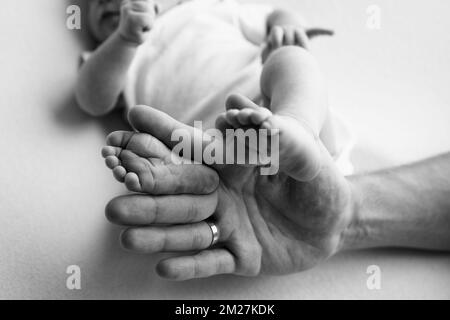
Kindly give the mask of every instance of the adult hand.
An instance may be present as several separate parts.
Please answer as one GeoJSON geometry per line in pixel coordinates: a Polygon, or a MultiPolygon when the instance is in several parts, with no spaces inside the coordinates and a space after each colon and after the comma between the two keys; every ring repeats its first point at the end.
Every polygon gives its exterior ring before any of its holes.
{"type": "MultiPolygon", "coordinates": [[[[152,108],[139,106],[130,111],[130,122],[139,132],[151,135],[146,141],[148,147],[158,151],[162,161],[155,161],[150,169],[154,174],[154,189],[152,195],[136,194],[122,196],[112,200],[106,208],[107,217],[112,222],[130,227],[121,235],[124,248],[141,253],[174,252],[186,252],[185,256],[168,258],[158,263],[157,270],[162,277],[175,280],[185,280],[223,274],[254,276],[261,274],[284,274],[301,271],[312,267],[336,253],[341,248],[344,232],[352,222],[354,205],[350,183],[339,173],[327,151],[323,148],[323,170],[312,182],[299,182],[281,172],[273,176],[260,176],[258,168],[235,165],[214,166],[216,173],[206,166],[182,165],[175,172],[168,160],[176,143],[170,140],[173,130],[182,129],[192,133],[192,141],[202,137],[194,133],[194,128],[187,126],[152,108]],[[212,219],[220,231],[219,244],[208,249],[211,240],[211,231],[208,225],[202,221],[208,218],[212,219]],[[194,174],[203,171],[204,178],[194,174]],[[185,179],[189,176],[199,181],[185,179]],[[162,171],[165,167],[171,170],[162,171]]],[[[203,140],[196,143],[204,144],[203,140]]]]}

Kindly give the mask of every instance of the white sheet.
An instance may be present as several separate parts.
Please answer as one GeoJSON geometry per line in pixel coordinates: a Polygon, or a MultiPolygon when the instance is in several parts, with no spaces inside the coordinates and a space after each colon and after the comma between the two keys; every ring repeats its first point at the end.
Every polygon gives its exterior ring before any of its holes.
{"type": "MultiPolygon", "coordinates": [[[[124,192],[123,187],[114,182],[109,171],[105,169],[99,154],[106,132],[122,126],[112,117],[100,122],[87,118],[76,109],[72,96],[79,53],[82,49],[77,33],[65,28],[65,9],[70,2],[50,0],[2,1],[0,13],[0,68],[0,105],[4,114],[0,117],[0,169],[2,186],[0,190],[0,298],[246,298],[276,298],[299,299],[328,298],[450,298],[450,256],[446,254],[385,250],[356,252],[341,254],[315,269],[301,274],[279,277],[244,279],[229,276],[184,283],[172,283],[161,280],[153,274],[155,258],[130,254],[121,250],[118,243],[119,229],[108,224],[103,217],[104,204],[112,197],[124,192]],[[82,291],[69,291],[66,287],[66,267],[73,264],[81,266],[82,291]],[[371,291],[366,288],[367,267],[374,264],[380,266],[382,273],[382,291],[371,291]]],[[[336,38],[315,40],[313,48],[329,80],[332,104],[352,125],[359,138],[358,150],[354,158],[358,169],[363,170],[403,163],[450,150],[450,92],[447,87],[450,82],[450,43],[448,39],[450,2],[443,0],[420,1],[416,0],[376,0],[382,9],[382,30],[374,31],[365,28],[367,7],[374,1],[284,0],[271,3],[284,3],[301,11],[313,24],[334,27],[337,32],[336,38]]]]}

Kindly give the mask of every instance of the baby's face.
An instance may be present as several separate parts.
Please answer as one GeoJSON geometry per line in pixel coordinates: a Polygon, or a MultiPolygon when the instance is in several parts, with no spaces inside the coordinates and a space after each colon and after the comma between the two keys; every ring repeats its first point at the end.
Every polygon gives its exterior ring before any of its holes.
{"type": "MultiPolygon", "coordinates": [[[[120,9],[122,0],[90,0],[89,3],[89,14],[88,12],[89,27],[92,34],[97,41],[102,42],[106,40],[118,28],[120,20],[120,9]]],[[[189,1],[190,0],[153,0],[156,11],[161,14],[182,3],[189,1]]]]}

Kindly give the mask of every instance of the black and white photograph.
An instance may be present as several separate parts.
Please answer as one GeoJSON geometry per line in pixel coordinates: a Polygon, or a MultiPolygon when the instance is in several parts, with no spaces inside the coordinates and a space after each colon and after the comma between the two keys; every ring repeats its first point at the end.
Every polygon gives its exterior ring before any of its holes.
{"type": "Polygon", "coordinates": [[[284,318],[281,308],[269,301],[332,300],[450,300],[450,6],[447,0],[3,0],[0,12],[0,107],[0,156],[0,300],[118,300],[177,301],[161,318],[187,319],[220,316],[254,316],[284,318]]]}

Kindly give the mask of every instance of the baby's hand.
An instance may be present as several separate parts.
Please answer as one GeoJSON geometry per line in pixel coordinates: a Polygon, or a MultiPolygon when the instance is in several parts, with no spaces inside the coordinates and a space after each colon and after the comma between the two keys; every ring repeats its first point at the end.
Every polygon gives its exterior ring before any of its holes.
{"type": "Polygon", "coordinates": [[[286,46],[298,46],[308,50],[309,45],[308,44],[309,40],[305,29],[301,27],[295,26],[274,26],[270,31],[267,41],[266,47],[263,52],[262,57],[263,61],[265,61],[271,53],[280,48],[286,46]]]}
{"type": "Polygon", "coordinates": [[[153,0],[123,0],[121,6],[121,15],[119,27],[119,34],[126,40],[139,45],[143,43],[152,27],[156,16],[156,9],[153,0]]]}
{"type": "Polygon", "coordinates": [[[277,26],[272,27],[272,28],[267,39],[267,44],[262,56],[264,62],[271,53],[280,48],[286,46],[298,46],[303,48],[309,51],[309,40],[316,37],[323,36],[330,36],[334,35],[334,31],[329,29],[323,28],[316,28],[306,29],[302,27],[293,25],[277,26]]]}
{"type": "Polygon", "coordinates": [[[308,37],[304,28],[297,26],[291,26],[275,26],[272,28],[268,38],[268,45],[272,51],[284,46],[299,46],[308,49],[308,37]]]}

